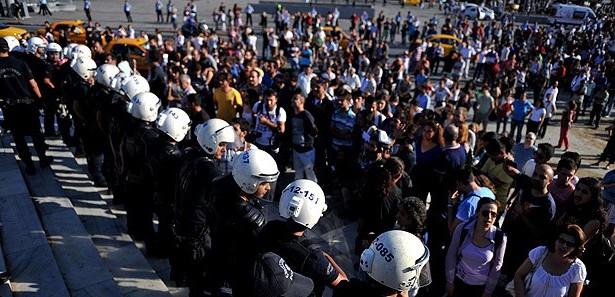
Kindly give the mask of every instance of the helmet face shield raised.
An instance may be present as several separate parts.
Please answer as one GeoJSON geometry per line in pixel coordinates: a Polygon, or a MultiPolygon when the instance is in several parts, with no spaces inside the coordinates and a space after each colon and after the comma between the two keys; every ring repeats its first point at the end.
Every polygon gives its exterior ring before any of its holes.
{"type": "Polygon", "coordinates": [[[430,277],[422,274],[423,267],[428,263],[429,257],[429,250],[417,237],[410,233],[399,230],[393,230],[381,234],[372,242],[369,248],[364,250],[360,259],[360,266],[363,271],[376,282],[389,288],[398,291],[411,291],[427,285],[431,282],[430,277]]]}

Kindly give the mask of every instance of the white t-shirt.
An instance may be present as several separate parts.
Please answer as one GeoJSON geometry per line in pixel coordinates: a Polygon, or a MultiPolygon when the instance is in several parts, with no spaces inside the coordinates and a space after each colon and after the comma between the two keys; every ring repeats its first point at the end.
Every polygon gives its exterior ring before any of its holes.
{"type": "MultiPolygon", "coordinates": [[[[544,270],[542,263],[536,269],[532,276],[532,284],[524,296],[531,297],[560,297],[567,296],[570,284],[584,282],[587,275],[586,267],[582,261],[577,258],[563,275],[552,275],[544,270]]],[[[546,249],[546,246],[540,246],[533,249],[529,252],[529,258],[532,263],[535,263],[541,260],[542,256],[546,249]]]]}
{"type": "Polygon", "coordinates": [[[541,117],[546,116],[546,109],[544,108],[535,108],[530,112],[529,119],[530,120],[535,122],[539,122],[541,121],[541,117]]]}
{"type": "Polygon", "coordinates": [[[262,133],[260,137],[255,140],[255,143],[262,146],[270,146],[270,140],[273,135],[272,129],[268,126],[259,122],[259,114],[262,114],[266,116],[268,120],[274,123],[286,122],[286,113],[284,109],[280,107],[278,116],[276,113],[277,105],[270,111],[266,111],[266,103],[262,103],[258,103],[254,105],[253,110],[254,114],[256,114],[256,118],[255,131],[262,133]]]}

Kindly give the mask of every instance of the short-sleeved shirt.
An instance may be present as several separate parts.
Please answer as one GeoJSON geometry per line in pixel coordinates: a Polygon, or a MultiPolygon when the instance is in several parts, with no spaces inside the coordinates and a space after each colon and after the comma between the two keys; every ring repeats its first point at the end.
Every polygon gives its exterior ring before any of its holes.
{"type": "Polygon", "coordinates": [[[30,98],[31,95],[28,89],[28,83],[33,77],[28,67],[24,62],[13,57],[0,57],[0,80],[0,99],[15,99],[30,98]]]}
{"type": "Polygon", "coordinates": [[[537,147],[533,145],[532,147],[526,148],[524,147],[524,143],[518,143],[513,147],[512,152],[514,156],[514,161],[519,165],[525,165],[527,161],[533,158],[534,154],[537,150],[537,147]]]}
{"type": "MultiPolygon", "coordinates": [[[[526,291],[525,296],[530,297],[552,297],[567,296],[571,284],[580,283],[585,281],[587,274],[586,268],[583,262],[577,258],[564,274],[556,275],[546,272],[541,262],[533,274],[530,288],[526,291]]],[[[532,263],[536,263],[542,259],[546,249],[548,249],[544,246],[539,246],[529,251],[529,258],[532,263]]]]}
{"type": "Polygon", "coordinates": [[[270,146],[270,140],[273,135],[273,130],[268,126],[259,122],[259,115],[262,114],[266,116],[268,120],[276,124],[276,125],[281,122],[286,122],[286,113],[284,109],[280,107],[274,106],[272,110],[268,111],[265,107],[264,103],[259,104],[255,104],[253,108],[253,113],[257,115],[256,122],[254,130],[261,133],[261,136],[256,139],[255,143],[262,146],[270,146]]]}
{"type": "Polygon", "coordinates": [[[514,178],[518,188],[521,189],[520,196],[520,201],[524,206],[526,216],[531,222],[537,226],[546,226],[554,217],[556,208],[554,199],[550,193],[544,196],[536,197],[531,194],[531,177],[527,176],[523,174],[519,174],[514,178]]]}
{"type": "Polygon", "coordinates": [[[225,120],[230,123],[235,116],[237,107],[243,106],[242,98],[239,92],[235,89],[231,88],[229,92],[224,92],[223,88],[216,88],[214,92],[214,99],[218,106],[217,117],[225,120]]]}
{"type": "MultiPolygon", "coordinates": [[[[346,112],[338,108],[333,115],[331,120],[332,126],[341,131],[344,131],[350,133],[352,132],[356,121],[356,116],[351,108],[346,112]]],[[[342,146],[352,147],[353,143],[352,139],[344,139],[336,137],[332,137],[332,144],[334,149],[338,149],[342,146]]]]}
{"type": "Polygon", "coordinates": [[[458,207],[456,217],[458,219],[461,221],[466,222],[470,220],[476,214],[477,204],[480,199],[484,197],[492,198],[494,201],[496,198],[494,194],[489,188],[483,187],[480,189],[471,191],[463,198],[458,207]]]}
{"type": "Polygon", "coordinates": [[[526,100],[522,102],[520,99],[516,99],[512,104],[513,108],[512,117],[512,119],[518,121],[522,121],[524,120],[529,109],[533,107],[531,103],[530,102],[526,100]]]}
{"type": "Polygon", "coordinates": [[[503,163],[497,164],[489,158],[485,163],[481,169],[489,178],[493,183],[495,187],[496,191],[496,198],[502,208],[505,204],[507,200],[509,188],[513,182],[513,178],[508,175],[504,170],[503,163]]]}

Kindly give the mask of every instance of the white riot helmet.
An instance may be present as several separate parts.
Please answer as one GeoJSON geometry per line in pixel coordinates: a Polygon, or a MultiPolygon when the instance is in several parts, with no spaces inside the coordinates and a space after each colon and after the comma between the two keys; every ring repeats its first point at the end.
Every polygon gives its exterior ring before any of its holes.
{"type": "Polygon", "coordinates": [[[46,53],[60,53],[60,56],[62,56],[62,47],[57,43],[53,42],[48,44],[46,49],[46,53]]]}
{"type": "Polygon", "coordinates": [[[431,281],[430,277],[420,274],[423,268],[429,260],[429,250],[416,236],[408,232],[399,230],[394,230],[382,233],[373,241],[368,249],[365,249],[361,255],[360,262],[361,270],[369,275],[373,280],[387,287],[397,291],[414,291],[421,287],[428,285],[431,281]]]}
{"type": "Polygon", "coordinates": [[[143,77],[139,75],[132,75],[125,79],[125,82],[122,84],[121,89],[128,97],[128,98],[132,98],[138,94],[145,92],[150,92],[150,87],[148,81],[143,77]]]}
{"type": "Polygon", "coordinates": [[[71,55],[72,59],[75,59],[80,57],[84,57],[91,58],[92,56],[91,50],[87,46],[79,44],[78,44],[71,49],[71,55]]]}
{"type": "Polygon", "coordinates": [[[177,142],[182,141],[189,131],[191,126],[191,122],[190,118],[186,112],[181,109],[177,108],[170,108],[161,112],[158,116],[156,123],[156,127],[177,142]]]}
{"type": "Polygon", "coordinates": [[[276,163],[273,157],[265,151],[259,150],[249,150],[241,153],[234,158],[232,168],[232,175],[235,181],[241,189],[243,191],[248,194],[252,194],[256,193],[258,187],[261,183],[268,182],[275,182],[280,174],[276,163]]]}
{"type": "Polygon", "coordinates": [[[197,137],[197,141],[204,151],[210,155],[215,153],[220,143],[233,143],[235,140],[235,133],[233,127],[229,123],[221,119],[216,118],[205,121],[203,124],[197,126],[195,132],[197,137]]]}
{"type": "Polygon", "coordinates": [[[9,52],[14,50],[16,48],[21,46],[19,42],[15,37],[11,36],[4,36],[3,38],[7,41],[9,48],[9,52]]]}
{"type": "Polygon", "coordinates": [[[120,71],[119,70],[116,66],[109,64],[104,64],[100,66],[99,66],[96,73],[96,79],[98,83],[106,87],[112,87],[111,84],[113,80],[120,71]]]}
{"type": "Polygon", "coordinates": [[[31,37],[28,41],[28,46],[27,51],[32,54],[36,53],[37,52],[39,48],[46,48],[47,46],[47,42],[41,38],[39,37],[31,37]]]}
{"type": "Polygon", "coordinates": [[[95,77],[96,73],[97,66],[95,61],[90,58],[80,57],[71,61],[71,67],[75,73],[84,80],[87,80],[91,78],[95,77]]]}
{"type": "Polygon", "coordinates": [[[70,43],[65,47],[63,49],[63,53],[66,58],[70,60],[74,59],[73,58],[72,51],[72,49],[78,45],[79,44],[74,43],[70,43]]]}
{"type": "Polygon", "coordinates": [[[123,92],[121,89],[121,88],[126,81],[129,76],[129,75],[126,74],[122,72],[120,72],[112,79],[110,87],[113,88],[116,92],[120,93],[124,93],[123,92]]]}
{"type": "Polygon", "coordinates": [[[141,120],[148,122],[154,122],[157,118],[159,109],[161,105],[160,99],[154,94],[150,92],[143,92],[133,97],[128,105],[127,111],[134,117],[141,120]]]}
{"type": "Polygon", "coordinates": [[[297,223],[311,229],[316,224],[327,208],[325,201],[325,196],[323,191],[317,183],[313,181],[305,179],[300,179],[289,184],[283,191],[279,203],[279,212],[281,217],[290,218],[297,223]]]}

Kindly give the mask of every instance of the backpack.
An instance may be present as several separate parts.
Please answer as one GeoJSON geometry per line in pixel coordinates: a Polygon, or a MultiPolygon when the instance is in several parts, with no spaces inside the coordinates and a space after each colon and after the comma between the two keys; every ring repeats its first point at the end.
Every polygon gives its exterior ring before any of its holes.
{"type": "MultiPolygon", "coordinates": [[[[275,129],[271,129],[273,133],[272,136],[269,141],[271,146],[274,150],[280,147],[280,137],[281,136],[277,127],[275,129]]],[[[257,116],[260,114],[264,114],[262,113],[267,111],[264,109],[263,102],[258,102],[257,105],[257,109],[258,111],[257,116]]],[[[281,106],[277,104],[276,103],[276,107],[275,111],[276,119],[280,114],[280,110],[281,106]]],[[[256,125],[257,117],[254,118],[253,126],[255,129],[256,125]]],[[[254,131],[257,133],[259,132],[254,131]]]]}

